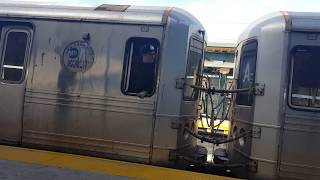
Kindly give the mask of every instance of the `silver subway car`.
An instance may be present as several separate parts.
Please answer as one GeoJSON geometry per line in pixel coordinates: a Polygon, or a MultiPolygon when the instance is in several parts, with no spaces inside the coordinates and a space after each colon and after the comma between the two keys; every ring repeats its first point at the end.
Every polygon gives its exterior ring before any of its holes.
{"type": "Polygon", "coordinates": [[[193,127],[197,112],[198,92],[188,87],[179,87],[179,79],[185,79],[192,84],[200,83],[196,75],[201,73],[206,39],[203,27],[197,19],[181,9],[156,7],[140,7],[117,5],[103,5],[96,7],[81,7],[0,3],[0,49],[1,64],[0,69],[0,139],[2,143],[45,148],[78,153],[83,153],[145,163],[170,166],[176,161],[177,154],[190,157],[197,154],[196,140],[184,134],[183,127],[193,127]]]}
{"type": "Polygon", "coordinates": [[[320,97],[319,93],[320,85],[319,73],[320,65],[320,13],[279,12],[261,18],[246,29],[239,38],[237,49],[236,63],[237,71],[236,75],[237,83],[237,88],[246,88],[255,86],[255,93],[245,93],[237,94],[234,100],[234,108],[231,118],[232,122],[231,129],[232,136],[243,133],[249,133],[246,137],[229,144],[228,151],[230,161],[234,163],[245,163],[248,167],[244,170],[238,169],[237,174],[250,179],[320,179],[320,97]]]}

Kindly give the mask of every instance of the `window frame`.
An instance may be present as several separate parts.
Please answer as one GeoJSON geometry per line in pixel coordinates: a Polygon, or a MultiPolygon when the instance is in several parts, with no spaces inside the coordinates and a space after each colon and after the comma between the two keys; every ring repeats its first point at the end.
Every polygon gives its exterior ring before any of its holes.
{"type": "MultiPolygon", "coordinates": [[[[195,34],[194,34],[190,36],[189,41],[189,45],[187,51],[188,55],[187,57],[185,75],[185,79],[187,79],[188,69],[189,65],[189,61],[190,53],[192,48],[196,48],[197,47],[192,47],[192,43],[194,39],[202,43],[202,47],[201,58],[199,62],[198,61],[198,66],[202,66],[200,67],[198,67],[198,71],[196,75],[200,75],[202,74],[204,63],[203,65],[204,59],[205,52],[204,54],[205,48],[205,41],[199,36],[195,34]]],[[[193,97],[189,97],[185,96],[185,89],[188,86],[184,86],[186,87],[183,89],[183,100],[186,101],[195,101],[198,99],[200,92],[198,89],[192,88],[194,92],[195,95],[191,96],[193,97]]],[[[196,79],[196,81],[195,85],[201,86],[201,81],[202,83],[201,77],[198,79],[196,79]]],[[[198,78],[198,76],[194,77],[196,78],[198,78]]],[[[190,86],[189,88],[191,88],[190,86]]]]}
{"type": "Polygon", "coordinates": [[[149,94],[145,94],[147,95],[143,97],[151,97],[155,94],[158,82],[158,69],[160,62],[161,45],[159,40],[157,38],[153,37],[143,37],[135,36],[127,39],[125,45],[124,55],[122,72],[121,83],[121,87],[120,87],[122,94],[130,96],[138,96],[138,93],[128,92],[128,88],[130,84],[130,73],[127,72],[131,72],[132,64],[133,47],[131,44],[129,48],[128,47],[130,41],[130,44],[134,43],[134,39],[148,39],[148,41],[154,41],[155,43],[157,52],[155,62],[155,71],[154,78],[153,91],[149,94]],[[128,53],[127,50],[130,49],[128,53]]]}
{"type": "MultiPolygon", "coordinates": [[[[7,84],[20,84],[25,81],[26,77],[27,69],[27,64],[29,59],[31,46],[32,35],[32,31],[29,27],[23,26],[17,26],[14,25],[10,26],[5,26],[2,28],[1,37],[1,56],[0,77],[0,81],[7,84]],[[9,34],[13,32],[21,32],[26,34],[27,38],[25,52],[23,66],[21,66],[22,68],[22,72],[21,77],[19,81],[15,81],[5,80],[2,76],[4,72],[4,69],[9,67],[4,67],[5,58],[7,47],[9,34]]],[[[21,69],[16,67],[14,68],[11,69],[21,69]]]]}
{"type": "MultiPolygon", "coordinates": [[[[288,83],[288,92],[286,98],[287,96],[287,103],[290,108],[299,111],[305,111],[314,112],[318,112],[320,111],[320,107],[313,107],[301,106],[292,104],[292,98],[293,82],[293,78],[294,62],[294,58],[293,53],[297,51],[295,50],[302,47],[312,48],[313,47],[318,47],[320,50],[320,46],[310,45],[297,45],[293,46],[289,52],[290,52],[288,58],[289,65],[288,76],[289,74],[288,83]]],[[[307,95],[301,95],[304,96],[309,96],[307,95]]]]}
{"type": "MultiPolygon", "coordinates": [[[[236,80],[237,88],[247,88],[245,87],[239,87],[239,81],[241,73],[242,67],[244,64],[242,58],[246,55],[246,51],[248,52],[251,51],[255,51],[254,69],[254,72],[252,85],[254,85],[256,80],[256,70],[258,57],[259,47],[259,43],[257,39],[251,39],[244,41],[241,47],[241,53],[239,59],[239,68],[237,78],[236,80]],[[254,44],[252,43],[256,43],[256,45],[255,49],[246,50],[245,48],[244,47],[250,44],[254,44]]],[[[243,92],[245,93],[241,93],[242,94],[248,93],[248,97],[250,96],[251,99],[247,101],[250,103],[246,104],[244,103],[240,104],[239,95],[240,93],[237,94],[236,93],[235,105],[239,106],[243,106],[252,107],[254,104],[254,96],[253,94],[249,94],[249,92],[243,92]]],[[[238,53],[236,57],[237,59],[238,57],[238,53]]]]}

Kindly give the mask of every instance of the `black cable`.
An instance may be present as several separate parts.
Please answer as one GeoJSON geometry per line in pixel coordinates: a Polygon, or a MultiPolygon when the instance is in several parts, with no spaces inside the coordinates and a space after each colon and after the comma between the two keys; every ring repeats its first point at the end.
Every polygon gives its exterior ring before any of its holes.
{"type": "MultiPolygon", "coordinates": [[[[213,122],[217,119],[217,115],[220,113],[221,109],[220,105],[223,104],[226,99],[226,95],[224,94],[222,99],[213,107],[214,104],[212,96],[212,93],[205,93],[205,97],[204,100],[202,95],[202,102],[204,105],[204,113],[207,115],[205,116],[208,127],[211,127],[212,123],[213,122]],[[209,96],[211,110],[210,115],[208,115],[208,109],[209,105],[208,102],[208,98],[209,96]],[[216,109],[219,108],[217,113],[214,112],[215,108],[216,109]],[[210,121],[210,123],[209,124],[208,118],[209,116],[210,121]]],[[[205,88],[209,88],[211,87],[210,83],[210,79],[206,76],[202,76],[208,81],[208,85],[206,81],[204,84],[205,88]]],[[[219,125],[224,121],[223,119],[223,121],[219,123],[219,125]]],[[[218,127],[216,126],[215,126],[213,127],[218,127]]],[[[215,133],[216,132],[212,133],[215,134],[215,133]]],[[[213,124],[214,126],[214,123],[213,124]]]]}
{"type": "MultiPolygon", "coordinates": [[[[208,94],[205,94],[205,99],[206,107],[205,111],[206,117],[206,122],[208,127],[210,127],[210,124],[208,120],[208,106],[210,105],[207,104],[208,100],[208,94]]],[[[210,117],[210,121],[211,123],[211,119],[210,117]]]]}
{"type": "MultiPolygon", "coordinates": [[[[208,98],[208,94],[204,94],[204,98],[203,102],[205,105],[204,113],[206,114],[205,118],[206,120],[207,126],[210,127],[208,119],[208,115],[207,117],[208,113],[208,106],[207,102],[208,98]]],[[[205,82],[205,88],[209,87],[208,86],[207,82],[205,82]]],[[[207,81],[209,81],[208,78],[207,81]]]]}
{"type": "Polygon", "coordinates": [[[184,128],[186,132],[187,132],[194,137],[200,140],[202,141],[200,142],[206,142],[216,144],[216,145],[223,144],[235,141],[241,138],[247,136],[245,135],[249,134],[249,132],[245,133],[242,133],[237,136],[231,138],[223,139],[218,139],[210,138],[203,136],[200,135],[193,132],[188,128],[186,127],[184,128]]]}
{"type": "MultiPolygon", "coordinates": [[[[213,126],[213,131],[212,136],[214,136],[222,123],[227,119],[229,112],[230,107],[231,109],[231,103],[229,103],[227,108],[227,112],[225,115],[223,111],[222,118],[218,124],[213,126]]],[[[226,94],[223,94],[223,97],[221,101],[217,104],[216,108],[218,108],[223,102],[224,104],[227,99],[226,94]]],[[[221,107],[217,113],[219,114],[221,109],[221,107]]],[[[231,89],[231,85],[228,89],[229,90],[231,89]]]]}
{"type": "Polygon", "coordinates": [[[212,103],[214,103],[213,100],[212,95],[210,94],[208,94],[210,103],[211,110],[210,113],[210,126],[209,126],[210,128],[212,124],[212,122],[214,126],[214,121],[216,118],[214,114],[214,110],[215,110],[213,107],[214,104],[212,103]],[[214,118],[211,118],[212,117],[214,118]]]}
{"type": "Polygon", "coordinates": [[[222,100],[220,100],[218,104],[214,107],[211,108],[216,109],[225,101],[225,98],[226,100],[225,95],[222,100]]]}
{"type": "MultiPolygon", "coordinates": [[[[214,126],[214,121],[221,110],[221,104],[225,103],[228,94],[237,93],[242,93],[247,92],[251,93],[253,91],[253,87],[249,88],[237,89],[231,90],[231,85],[227,90],[217,89],[213,88],[215,87],[211,87],[210,80],[207,76],[200,75],[197,77],[201,77],[207,80],[207,82],[203,83],[205,85],[201,86],[193,85],[188,85],[196,90],[198,90],[204,92],[201,97],[201,101],[203,105],[203,108],[206,120],[208,127],[211,127],[213,121],[213,131],[212,135],[214,136],[215,135],[217,130],[224,121],[228,118],[229,112],[231,108],[231,103],[227,103],[227,111],[222,113],[222,118],[218,124],[214,126]],[[216,93],[220,93],[223,98],[214,106],[216,107],[212,107],[214,103],[212,96],[212,94],[216,93]],[[209,116],[208,112],[208,109],[209,105],[211,105],[211,113],[209,116]],[[218,108],[219,108],[217,112],[213,112],[218,108]],[[209,124],[208,118],[210,118],[210,122],[209,124]],[[210,100],[210,104],[209,104],[208,100],[210,100]]],[[[240,134],[239,136],[231,138],[225,139],[218,139],[210,138],[196,134],[189,129],[185,128],[186,131],[193,136],[199,139],[203,142],[203,141],[215,144],[221,144],[231,142],[239,139],[240,138],[245,136],[247,134],[240,134]]],[[[200,116],[202,125],[203,127],[203,123],[202,120],[203,116],[202,113],[200,116]]]]}
{"type": "Polygon", "coordinates": [[[214,93],[239,93],[250,92],[254,89],[252,88],[248,88],[238,89],[230,90],[226,90],[211,88],[207,88],[199,86],[193,85],[188,85],[191,87],[195,89],[197,89],[201,91],[213,94],[214,93]]]}
{"type": "MultiPolygon", "coordinates": [[[[208,93],[206,93],[201,95],[201,101],[203,105],[203,109],[205,116],[201,115],[203,114],[200,115],[202,127],[204,128],[203,121],[202,121],[204,116],[208,127],[212,126],[210,125],[212,124],[210,123],[209,123],[209,119],[210,119],[210,121],[211,122],[211,121],[212,120],[210,116],[209,116],[208,115],[208,107],[209,109],[208,100],[208,93]],[[210,118],[208,119],[208,117],[210,118]]],[[[204,84],[204,88],[210,88],[211,86],[210,80],[208,76],[200,76],[204,78],[205,82],[202,84],[204,84]]]]}
{"type": "MultiPolygon", "coordinates": [[[[227,108],[227,111],[225,115],[223,111],[222,118],[218,124],[213,126],[214,130],[212,134],[213,137],[216,133],[216,132],[219,128],[222,123],[227,119],[231,105],[230,103],[227,108]]],[[[227,99],[225,97],[224,95],[224,99],[227,99]]],[[[219,111],[219,113],[221,109],[220,107],[219,111]]]]}
{"type": "MultiPolygon", "coordinates": [[[[231,103],[232,99],[229,100],[231,101],[226,103],[228,103],[227,110],[227,111],[225,115],[226,116],[222,116],[224,117],[219,123],[217,126],[217,128],[218,130],[220,126],[226,119],[227,121],[228,117],[231,107],[232,104],[231,103]]],[[[223,98],[227,99],[226,96],[223,98]]],[[[230,86],[229,89],[231,88],[230,86]]]]}

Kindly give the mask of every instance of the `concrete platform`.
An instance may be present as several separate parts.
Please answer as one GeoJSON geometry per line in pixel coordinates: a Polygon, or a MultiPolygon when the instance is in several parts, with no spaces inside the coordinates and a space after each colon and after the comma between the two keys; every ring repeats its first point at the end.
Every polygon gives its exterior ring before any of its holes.
{"type": "Polygon", "coordinates": [[[211,175],[173,169],[141,164],[92,157],[61,153],[39,150],[16,147],[0,145],[0,179],[15,180],[19,179],[28,180],[58,179],[77,180],[91,180],[100,179],[105,180],[113,179],[117,180],[130,179],[139,179],[162,180],[167,179],[200,180],[218,180],[233,179],[231,178],[211,175]]]}
{"type": "Polygon", "coordinates": [[[44,165],[40,165],[24,163],[7,160],[0,160],[0,179],[3,180],[55,180],[59,179],[74,180],[132,180],[137,178],[122,177],[104,174],[84,172],[80,171],[60,168],[55,167],[51,167],[44,165]]]}

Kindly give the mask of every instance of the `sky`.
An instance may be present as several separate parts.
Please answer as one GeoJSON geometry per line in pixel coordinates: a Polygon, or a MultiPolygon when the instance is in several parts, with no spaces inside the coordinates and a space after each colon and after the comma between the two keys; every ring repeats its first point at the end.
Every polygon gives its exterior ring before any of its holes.
{"type": "MultiPolygon", "coordinates": [[[[204,26],[207,32],[208,38],[208,42],[217,43],[236,43],[238,37],[243,30],[251,23],[258,18],[269,13],[280,11],[290,11],[319,12],[320,8],[320,0],[14,0],[18,2],[47,2],[61,4],[81,4],[85,5],[114,4],[137,5],[150,6],[169,6],[178,7],[187,10],[197,18],[204,26]]],[[[1,0],[1,2],[7,1],[12,2],[14,1],[12,0],[1,0]]]]}

